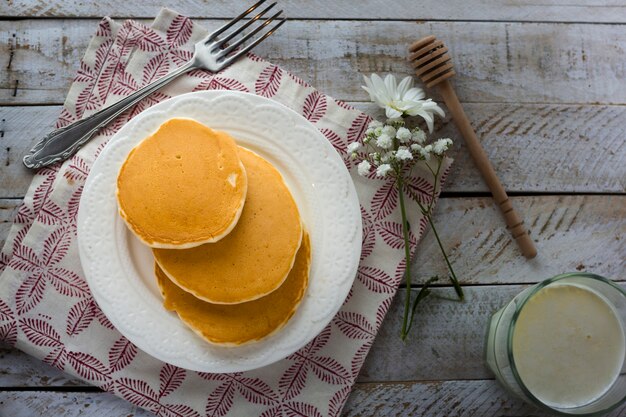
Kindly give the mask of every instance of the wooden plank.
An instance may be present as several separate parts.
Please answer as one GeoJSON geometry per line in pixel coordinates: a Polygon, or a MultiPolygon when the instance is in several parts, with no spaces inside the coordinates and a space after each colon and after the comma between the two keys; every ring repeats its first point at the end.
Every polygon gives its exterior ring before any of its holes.
{"type": "MultiPolygon", "coordinates": [[[[527,404],[507,393],[496,381],[489,380],[469,381],[423,382],[360,384],[355,385],[341,414],[346,417],[448,416],[463,417],[476,416],[526,417],[530,415],[539,417],[552,415],[527,404]]],[[[0,393],[0,415],[16,417],[25,417],[55,415],[67,417],[106,417],[111,416],[146,417],[154,415],[108,393],[60,392],[38,391],[5,391],[0,393]]],[[[623,416],[626,412],[626,404],[607,414],[607,417],[623,416]]]]}
{"type": "MultiPolygon", "coordinates": [[[[505,186],[510,192],[566,192],[589,193],[626,193],[626,151],[626,136],[623,125],[626,115],[626,106],[519,105],[511,104],[470,103],[466,108],[489,156],[505,186]]],[[[21,158],[36,141],[52,130],[60,110],[60,106],[10,106],[0,108],[0,173],[1,182],[0,198],[23,197],[34,173],[23,166],[21,158]]],[[[448,115],[438,126],[435,137],[452,137],[456,144],[452,154],[456,162],[446,184],[446,192],[484,192],[488,191],[467,152],[455,126],[451,123],[448,115]]],[[[371,103],[351,102],[361,110],[376,117],[384,117],[383,113],[371,103]]]]}
{"type": "MultiPolygon", "coordinates": [[[[408,341],[404,343],[399,338],[405,294],[404,290],[400,290],[379,332],[358,378],[358,382],[419,381],[469,379],[488,379],[494,377],[484,365],[484,338],[488,322],[492,314],[502,307],[525,287],[524,285],[499,285],[495,286],[476,286],[464,287],[467,301],[460,303],[434,297],[427,299],[418,310],[415,325],[408,341]]],[[[86,386],[83,382],[77,380],[14,349],[4,348],[0,353],[0,387],[35,387],[86,386]]],[[[434,288],[434,294],[440,296],[452,295],[451,288],[434,288]]]]}
{"type": "MultiPolygon", "coordinates": [[[[445,198],[440,200],[434,219],[441,238],[447,248],[453,266],[462,283],[473,285],[527,283],[533,283],[567,271],[589,271],[621,281],[626,279],[623,273],[626,268],[626,221],[626,196],[611,196],[588,195],[584,196],[537,196],[512,198],[514,206],[525,216],[531,235],[538,247],[539,255],[534,260],[527,260],[521,256],[497,210],[490,198],[445,198]]],[[[446,276],[447,270],[432,234],[428,230],[418,248],[413,264],[413,282],[418,284],[433,275],[446,276]]],[[[3,218],[10,219],[16,203],[10,201],[0,207],[3,218]]],[[[3,231],[2,240],[8,230],[6,225],[3,231]]]]}
{"type": "MultiPolygon", "coordinates": [[[[619,1],[594,0],[590,1],[553,0],[539,2],[531,1],[502,2],[496,7],[483,1],[475,0],[455,0],[444,2],[433,0],[424,0],[418,5],[410,0],[400,0],[392,2],[382,2],[378,0],[367,0],[359,2],[358,7],[351,1],[322,0],[311,2],[292,0],[280,0],[280,6],[290,18],[327,19],[349,19],[452,20],[563,21],[586,22],[626,22],[626,17],[623,3],[619,1]]],[[[15,0],[8,3],[0,3],[0,15],[14,17],[97,17],[112,13],[116,16],[151,17],[156,15],[162,4],[146,1],[103,0],[96,2],[87,2],[76,0],[15,0]]],[[[204,0],[196,1],[173,0],[167,3],[169,7],[189,16],[198,17],[230,18],[237,15],[251,2],[221,0],[215,1],[204,0]]]]}
{"type": "MultiPolygon", "coordinates": [[[[343,417],[368,417],[449,416],[461,417],[478,416],[522,417],[529,416],[551,416],[555,414],[545,412],[527,404],[507,393],[495,380],[484,381],[448,381],[444,382],[359,384],[355,386],[342,413],[343,417]]],[[[605,415],[611,417],[622,416],[626,415],[626,405],[624,405],[605,415]]]]}
{"type": "MultiPolygon", "coordinates": [[[[626,50],[626,42],[621,25],[553,24],[487,22],[428,22],[314,21],[290,21],[256,51],[308,81],[321,90],[345,101],[366,101],[366,94],[360,87],[362,74],[374,72],[392,72],[400,76],[412,74],[406,59],[408,45],[417,38],[432,33],[444,40],[449,48],[458,74],[455,80],[460,99],[466,102],[542,103],[585,103],[626,104],[626,67],[622,66],[621,52],[626,50]]],[[[0,33],[0,67],[8,69],[0,73],[0,104],[59,103],[66,93],[79,61],[96,27],[97,20],[6,20],[0,33]],[[7,65],[13,49],[11,65],[7,65]]],[[[216,20],[198,20],[199,24],[211,29],[224,22],[216,20]]]]}

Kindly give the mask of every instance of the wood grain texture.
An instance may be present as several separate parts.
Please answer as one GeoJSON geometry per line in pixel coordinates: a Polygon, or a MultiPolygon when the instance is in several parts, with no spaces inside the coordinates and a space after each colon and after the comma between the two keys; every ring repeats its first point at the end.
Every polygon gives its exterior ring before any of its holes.
{"type": "MultiPolygon", "coordinates": [[[[471,103],[464,106],[499,177],[509,192],[529,192],[626,193],[626,153],[618,151],[626,148],[626,106],[521,105],[507,104],[471,103]]],[[[24,197],[34,171],[25,169],[20,159],[34,143],[54,128],[54,123],[61,110],[60,106],[0,106],[0,178],[0,198],[24,197]]],[[[438,123],[434,137],[450,137],[456,142],[452,152],[455,162],[445,188],[447,192],[484,192],[488,191],[466,150],[458,131],[448,117],[438,123]]],[[[381,119],[385,115],[371,103],[351,102],[359,109],[381,119]]]]}
{"type": "MultiPolygon", "coordinates": [[[[463,381],[356,384],[342,412],[342,417],[400,417],[430,415],[457,417],[484,416],[517,417],[535,416],[540,417],[553,415],[526,404],[506,393],[495,380],[463,381]]],[[[154,416],[150,412],[140,409],[108,393],[97,393],[33,391],[28,392],[0,391],[0,415],[15,417],[57,416],[72,417],[145,417],[154,416]]],[[[622,406],[605,416],[614,417],[626,415],[626,406],[622,406]]]]}
{"type": "MultiPolygon", "coordinates": [[[[437,416],[461,417],[478,416],[520,417],[537,416],[554,416],[527,404],[505,392],[497,382],[492,380],[484,381],[449,381],[443,382],[359,384],[355,386],[343,411],[343,417],[378,417],[437,416]]],[[[626,404],[605,416],[615,417],[626,415],[626,404]]]]}
{"type": "MultiPolygon", "coordinates": [[[[626,103],[626,69],[622,61],[626,44],[622,25],[553,24],[485,22],[438,22],[340,21],[306,21],[291,21],[280,29],[279,35],[273,36],[257,48],[256,52],[306,80],[322,91],[345,101],[366,101],[366,94],[360,87],[362,74],[374,72],[392,72],[399,76],[413,74],[406,60],[408,44],[430,32],[444,40],[450,51],[457,75],[454,80],[461,102],[548,103],[626,103]]],[[[7,69],[0,73],[0,104],[61,103],[82,55],[96,28],[97,19],[73,20],[64,19],[34,20],[4,21],[0,34],[0,67],[7,69]],[[14,53],[10,67],[11,49],[14,53]]],[[[224,22],[216,20],[198,20],[199,24],[211,29],[224,22]]]]}
{"type": "MultiPolygon", "coordinates": [[[[626,255],[626,196],[606,195],[586,195],[582,196],[533,196],[512,198],[512,202],[525,217],[533,238],[539,250],[539,255],[533,260],[527,261],[520,254],[490,198],[442,198],[436,210],[434,220],[441,238],[446,246],[452,263],[461,282],[470,285],[532,283],[566,271],[589,271],[621,281],[625,279],[626,255]]],[[[432,233],[427,232],[419,246],[413,263],[414,283],[419,284],[434,275],[445,277],[447,271],[432,233]]],[[[14,200],[0,200],[9,202],[6,208],[0,207],[0,212],[5,220],[12,216],[16,204],[14,200]]],[[[9,228],[5,226],[0,239],[4,239],[9,228]]]]}
{"type": "MultiPolygon", "coordinates": [[[[401,341],[399,334],[405,297],[404,290],[399,291],[380,330],[358,378],[358,382],[413,381],[438,381],[462,379],[480,380],[494,377],[484,365],[484,339],[488,321],[492,314],[503,306],[526,286],[522,285],[465,286],[466,302],[461,303],[435,297],[425,300],[418,310],[415,325],[407,343],[401,341]]],[[[0,364],[0,388],[5,387],[79,387],[87,385],[15,349],[4,347],[0,352],[2,360],[0,364]]],[[[435,288],[433,294],[440,297],[454,294],[450,288],[435,288]]]]}
{"type": "MultiPolygon", "coordinates": [[[[464,20],[546,21],[605,22],[626,22],[625,6],[622,2],[615,0],[572,1],[566,0],[500,2],[497,7],[487,2],[476,0],[455,0],[444,2],[433,0],[426,0],[416,3],[410,0],[402,0],[391,2],[380,0],[367,0],[359,2],[358,7],[350,0],[321,0],[313,2],[305,2],[294,0],[280,0],[280,6],[290,18],[316,18],[327,19],[330,15],[335,19],[401,19],[434,20],[439,19],[464,20]]],[[[0,15],[14,17],[97,17],[110,14],[116,16],[151,17],[157,15],[162,3],[143,0],[130,2],[121,0],[82,1],[78,0],[13,0],[0,4],[0,15]]],[[[194,17],[223,17],[228,18],[238,15],[246,3],[223,0],[171,0],[167,6],[179,12],[194,17]]]]}

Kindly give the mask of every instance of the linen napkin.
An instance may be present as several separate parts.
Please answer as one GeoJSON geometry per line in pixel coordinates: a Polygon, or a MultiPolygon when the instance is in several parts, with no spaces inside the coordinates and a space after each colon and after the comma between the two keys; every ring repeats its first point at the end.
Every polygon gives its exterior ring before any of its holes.
{"type": "MultiPolygon", "coordinates": [[[[198,70],[185,75],[161,91],[151,95],[105,128],[70,160],[37,173],[19,210],[0,258],[0,339],[51,365],[162,416],[338,416],[405,272],[401,219],[397,209],[398,195],[392,182],[358,177],[353,161],[345,155],[347,143],[361,139],[371,118],[344,103],[331,98],[281,68],[250,53],[230,67],[216,74],[198,70]],[[363,225],[362,254],[357,276],[346,301],[332,322],[304,348],[275,364],[249,372],[225,374],[198,373],[163,363],[139,350],[116,330],[102,313],[89,292],[79,261],[76,239],[76,217],[82,189],[93,162],[112,135],[131,118],[156,103],[182,93],[208,89],[223,89],[245,91],[275,100],[303,115],[329,140],[343,158],[355,183],[361,206],[363,225]]],[[[206,31],[186,17],[164,8],[150,27],[131,20],[119,23],[107,18],[102,20],[82,60],[57,124],[60,128],[116,101],[185,62],[192,56],[193,44],[205,35],[206,31]]],[[[418,170],[409,183],[415,193],[426,203],[433,190],[433,182],[428,172],[418,170]]],[[[413,251],[425,229],[426,223],[414,202],[409,202],[409,217],[412,228],[410,239],[413,251]]],[[[446,159],[439,184],[443,183],[451,161],[446,159]]],[[[360,83],[355,71],[354,83],[360,83]]]]}

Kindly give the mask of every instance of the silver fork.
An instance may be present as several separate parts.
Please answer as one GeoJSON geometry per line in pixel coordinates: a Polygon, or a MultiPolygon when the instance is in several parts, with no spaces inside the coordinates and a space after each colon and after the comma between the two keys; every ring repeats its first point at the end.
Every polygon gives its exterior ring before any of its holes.
{"type": "Polygon", "coordinates": [[[259,23],[246,34],[232,43],[227,44],[243,31],[258,21],[275,6],[276,2],[271,4],[236,29],[220,38],[223,33],[242,20],[267,0],[260,0],[238,16],[196,43],[193,58],[182,66],[176,69],[165,76],[147,85],[112,105],[93,114],[86,118],[54,131],[40,140],[23,159],[24,165],[29,168],[38,168],[68,159],[100,129],[130,107],[145,97],[161,88],[180,75],[194,69],[200,68],[216,72],[230,65],[276,31],[287,19],[281,15],[282,9],[259,23]],[[237,50],[243,44],[275,21],[275,25],[248,44],[237,50]]]}

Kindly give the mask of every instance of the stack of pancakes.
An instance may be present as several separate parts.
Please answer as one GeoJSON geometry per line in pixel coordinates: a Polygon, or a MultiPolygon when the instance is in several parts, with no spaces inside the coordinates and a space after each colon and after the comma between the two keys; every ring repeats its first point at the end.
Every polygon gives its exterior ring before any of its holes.
{"type": "Polygon", "coordinates": [[[117,194],[120,214],[129,228],[142,242],[151,247],[154,255],[156,280],[163,296],[165,308],[175,311],[183,322],[209,343],[224,345],[239,345],[261,339],[280,329],[294,313],[307,288],[311,256],[309,237],[303,228],[298,208],[282,177],[273,165],[255,153],[240,146],[226,133],[214,131],[192,119],[172,119],[161,125],[157,132],[145,139],[130,152],[118,175],[117,194]]]}

